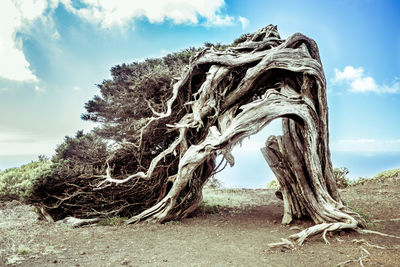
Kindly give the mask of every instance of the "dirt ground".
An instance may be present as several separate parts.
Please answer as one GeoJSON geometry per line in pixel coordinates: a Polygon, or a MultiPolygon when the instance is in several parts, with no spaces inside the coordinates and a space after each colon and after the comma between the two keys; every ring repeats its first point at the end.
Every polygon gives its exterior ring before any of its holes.
{"type": "MultiPolygon", "coordinates": [[[[225,190],[210,191],[204,195],[210,205],[219,198],[224,199],[217,210],[205,209],[192,217],[178,222],[170,222],[163,224],[149,224],[145,223],[126,226],[87,226],[79,228],[72,228],[58,224],[39,221],[32,207],[15,202],[0,203],[0,266],[162,266],[335,266],[348,260],[356,260],[367,253],[363,249],[367,250],[370,254],[363,262],[365,266],[400,266],[400,239],[370,235],[362,235],[352,232],[342,232],[329,236],[330,245],[326,245],[320,236],[312,237],[302,246],[294,250],[275,249],[269,250],[267,244],[273,242],[279,242],[281,237],[286,237],[300,230],[290,229],[294,225],[301,229],[311,226],[311,222],[296,222],[290,226],[280,226],[283,207],[282,202],[275,197],[273,190],[225,190]],[[379,248],[353,242],[362,239],[379,248]]],[[[369,229],[400,236],[400,220],[388,220],[400,217],[399,201],[400,197],[400,179],[393,179],[383,182],[372,182],[365,185],[348,188],[341,192],[348,204],[370,220],[369,229]],[[373,220],[385,220],[377,222],[373,220]]],[[[357,261],[344,266],[361,266],[357,261]]]]}

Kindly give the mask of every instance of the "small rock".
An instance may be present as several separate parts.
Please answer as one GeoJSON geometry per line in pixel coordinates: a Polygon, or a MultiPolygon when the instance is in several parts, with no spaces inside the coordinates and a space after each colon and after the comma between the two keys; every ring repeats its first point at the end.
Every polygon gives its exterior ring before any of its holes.
{"type": "Polygon", "coordinates": [[[129,261],[126,259],[124,259],[121,263],[121,265],[128,265],[129,261]]]}
{"type": "Polygon", "coordinates": [[[85,253],[87,252],[82,251],[78,254],[83,255],[87,254],[85,253]]]}

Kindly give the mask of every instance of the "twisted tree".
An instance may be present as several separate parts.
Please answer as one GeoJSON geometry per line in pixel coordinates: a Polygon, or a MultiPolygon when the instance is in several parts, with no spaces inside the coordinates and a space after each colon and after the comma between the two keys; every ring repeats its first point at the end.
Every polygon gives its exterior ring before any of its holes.
{"type": "MultiPolygon", "coordinates": [[[[326,83],[317,45],[312,39],[298,33],[284,40],[280,38],[276,26],[270,25],[252,34],[244,35],[229,47],[208,47],[197,51],[193,50],[187,65],[177,78],[178,68],[164,60],[159,62],[145,75],[138,75],[135,71],[139,68],[114,68],[113,72],[123,72],[122,81],[105,81],[100,87],[103,97],[96,97],[86,105],[88,112],[83,118],[106,123],[99,133],[105,135],[118,132],[119,147],[107,158],[105,175],[73,175],[68,178],[71,185],[68,191],[57,191],[57,199],[47,194],[44,202],[47,211],[54,216],[74,215],[78,217],[116,214],[130,217],[127,224],[145,220],[160,222],[185,217],[197,208],[202,198],[202,187],[207,180],[224,163],[216,164],[218,154],[231,166],[235,162],[230,150],[245,138],[258,132],[274,119],[282,118],[283,136],[271,136],[262,151],[281,186],[284,203],[284,215],[281,223],[288,224],[295,218],[311,217],[316,225],[291,237],[301,243],[309,235],[346,228],[357,229],[366,225],[360,216],[345,206],[338,192],[333,173],[329,150],[328,115],[326,93],[326,83]],[[125,109],[126,99],[130,100],[143,111],[125,109]],[[148,87],[160,89],[149,91],[143,90],[148,87]],[[157,75],[151,74],[157,68],[157,75]]],[[[59,182],[41,188],[48,192],[61,186],[59,182]]]]}

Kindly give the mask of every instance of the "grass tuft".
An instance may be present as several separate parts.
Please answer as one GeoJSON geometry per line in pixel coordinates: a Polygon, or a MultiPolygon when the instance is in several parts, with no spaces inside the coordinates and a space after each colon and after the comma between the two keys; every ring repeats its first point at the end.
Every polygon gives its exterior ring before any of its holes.
{"type": "Polygon", "coordinates": [[[371,223],[372,221],[370,213],[366,212],[365,212],[360,208],[353,208],[352,210],[359,214],[365,221],[367,223],[371,223]]]}
{"type": "Polygon", "coordinates": [[[98,224],[102,226],[119,226],[123,225],[126,220],[128,219],[127,217],[123,217],[115,216],[116,217],[105,218],[101,219],[98,224]]]}
{"type": "Polygon", "coordinates": [[[21,245],[18,247],[17,254],[20,255],[25,255],[30,253],[32,251],[29,248],[23,245],[21,245]]]}
{"type": "Polygon", "coordinates": [[[203,201],[198,208],[199,211],[203,213],[210,214],[217,214],[219,211],[218,205],[209,203],[207,201],[203,201]]]}

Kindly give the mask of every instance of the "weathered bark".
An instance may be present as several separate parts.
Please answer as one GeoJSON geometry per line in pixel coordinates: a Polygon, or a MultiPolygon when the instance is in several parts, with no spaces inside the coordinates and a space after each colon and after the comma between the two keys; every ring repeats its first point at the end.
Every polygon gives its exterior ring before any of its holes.
{"type": "MultiPolygon", "coordinates": [[[[247,40],[221,51],[212,47],[204,49],[195,55],[180,78],[176,80],[171,89],[171,97],[165,105],[165,112],[158,111],[147,103],[154,116],[143,119],[139,142],[135,144],[122,144],[120,152],[129,157],[128,151],[134,146],[139,152],[143,150],[142,138],[153,133],[154,127],[165,127],[165,133],[175,133],[176,140],[168,144],[166,149],[156,154],[144,171],[137,172],[126,176],[114,172],[113,165],[109,163],[105,177],[95,190],[106,195],[107,189],[112,185],[116,191],[119,186],[135,195],[135,189],[143,191],[138,185],[142,187],[149,183],[145,192],[151,192],[151,188],[157,188],[156,199],[153,195],[145,204],[151,203],[151,207],[142,209],[126,222],[131,223],[144,220],[162,222],[166,220],[182,218],[194,211],[201,201],[202,186],[216,169],[215,158],[221,154],[230,165],[235,163],[230,149],[245,138],[258,132],[274,119],[282,118],[283,136],[269,138],[263,152],[269,164],[277,177],[282,189],[284,204],[284,215],[281,223],[288,224],[295,218],[310,217],[318,225],[291,237],[301,243],[309,235],[346,228],[355,229],[365,224],[362,218],[347,208],[341,199],[337,189],[333,174],[329,148],[328,117],[326,94],[326,82],[316,43],[304,35],[297,33],[284,40],[280,38],[276,26],[270,25],[248,36],[247,40]],[[129,145],[129,149],[122,150],[129,145]]],[[[133,200],[128,200],[114,214],[126,207],[136,205],[133,200]]],[[[155,152],[157,144],[151,144],[155,152]]],[[[112,201],[126,201],[113,198],[112,201]]],[[[98,211],[92,214],[102,214],[98,211]]]]}
{"type": "MultiPolygon", "coordinates": [[[[195,57],[186,73],[174,88],[174,95],[168,105],[168,112],[164,114],[157,113],[149,122],[167,116],[179,91],[191,80],[198,69],[204,69],[206,76],[188,104],[192,111],[186,114],[181,120],[171,127],[180,131],[179,137],[162,156],[170,153],[179,147],[180,155],[178,172],[173,176],[173,185],[164,198],[151,208],[131,218],[128,223],[144,220],[162,221],[181,217],[186,215],[198,205],[201,199],[201,190],[186,190],[186,195],[196,195],[185,210],[179,208],[178,198],[193,181],[201,179],[200,188],[206,179],[193,174],[207,161],[207,166],[214,161],[217,154],[222,154],[230,164],[234,164],[234,159],[230,152],[233,146],[246,137],[255,134],[275,118],[282,118],[283,136],[269,138],[263,153],[281,185],[284,203],[284,215],[281,223],[288,224],[294,218],[311,217],[316,224],[326,224],[322,231],[327,229],[352,228],[365,225],[361,217],[357,214],[349,210],[342,202],[334,180],[329,148],[328,119],[325,78],[316,43],[302,34],[295,34],[284,41],[280,39],[276,27],[270,25],[253,34],[251,38],[235,47],[222,52],[214,49],[204,50],[195,57]],[[195,128],[199,131],[205,131],[199,143],[188,146],[186,134],[190,128],[195,128]],[[234,74],[241,77],[235,80],[234,74]]],[[[211,174],[212,167],[208,167],[207,175],[211,174]]],[[[119,182],[114,180],[108,174],[108,181],[119,182]]],[[[150,171],[146,176],[152,176],[150,171]]]]}

